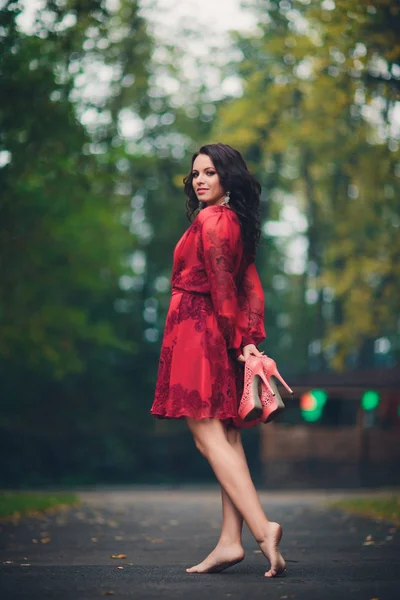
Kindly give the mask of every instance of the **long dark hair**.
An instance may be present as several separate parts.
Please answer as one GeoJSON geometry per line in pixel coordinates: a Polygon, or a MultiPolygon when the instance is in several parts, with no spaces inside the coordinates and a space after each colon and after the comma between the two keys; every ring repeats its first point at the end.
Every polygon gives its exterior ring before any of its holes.
{"type": "Polygon", "coordinates": [[[199,201],[194,191],[192,183],[193,177],[192,172],[193,164],[199,153],[209,156],[219,176],[222,188],[225,192],[230,191],[229,205],[236,213],[240,222],[245,253],[254,261],[256,253],[256,248],[261,235],[260,214],[260,201],[261,185],[250,173],[240,152],[228,145],[221,143],[203,145],[193,156],[190,173],[184,178],[184,191],[187,196],[186,207],[187,218],[192,221],[196,210],[204,208],[206,204],[199,201]]]}

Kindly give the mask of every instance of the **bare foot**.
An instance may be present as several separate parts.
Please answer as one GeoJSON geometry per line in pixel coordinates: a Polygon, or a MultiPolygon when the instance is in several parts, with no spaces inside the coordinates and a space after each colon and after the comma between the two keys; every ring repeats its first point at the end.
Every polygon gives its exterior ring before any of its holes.
{"type": "Polygon", "coordinates": [[[218,544],[214,550],[208,555],[204,561],[190,568],[186,569],[186,572],[191,573],[218,573],[242,561],[245,555],[243,548],[240,544],[225,546],[218,544]]]}
{"type": "Polygon", "coordinates": [[[259,544],[262,551],[271,564],[270,570],[265,573],[265,577],[270,578],[275,577],[283,573],[286,568],[286,563],[280,552],[278,547],[282,534],[282,527],[277,523],[271,521],[268,525],[269,530],[266,539],[259,544]]]}

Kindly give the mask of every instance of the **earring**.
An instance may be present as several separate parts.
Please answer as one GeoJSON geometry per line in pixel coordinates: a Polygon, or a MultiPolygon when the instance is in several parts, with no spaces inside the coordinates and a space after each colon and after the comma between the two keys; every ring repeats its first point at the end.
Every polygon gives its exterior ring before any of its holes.
{"type": "Polygon", "coordinates": [[[227,191],[225,195],[221,204],[224,205],[228,205],[230,200],[230,191],[227,191]]]}

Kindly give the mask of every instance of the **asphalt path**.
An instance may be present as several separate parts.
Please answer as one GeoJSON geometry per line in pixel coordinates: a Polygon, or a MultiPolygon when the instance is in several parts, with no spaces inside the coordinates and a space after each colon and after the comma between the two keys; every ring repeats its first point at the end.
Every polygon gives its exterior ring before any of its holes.
{"type": "Polygon", "coordinates": [[[24,518],[0,524],[0,600],[29,599],[86,600],[111,596],[115,598],[209,600],[216,599],[245,600],[314,600],[398,600],[400,596],[400,529],[387,522],[351,516],[328,508],[328,501],[343,494],[310,492],[260,493],[268,518],[281,522],[284,532],[281,548],[287,563],[287,576],[271,579],[262,577],[268,565],[248,530],[244,531],[245,561],[220,574],[187,574],[184,569],[202,560],[217,541],[220,524],[220,500],[218,489],[144,490],[109,490],[81,492],[82,505],[39,517],[24,518]]]}

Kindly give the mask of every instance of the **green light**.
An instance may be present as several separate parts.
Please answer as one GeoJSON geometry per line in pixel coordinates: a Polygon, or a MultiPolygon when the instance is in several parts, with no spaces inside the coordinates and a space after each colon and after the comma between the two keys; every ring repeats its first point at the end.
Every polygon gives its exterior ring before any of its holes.
{"type": "Polygon", "coordinates": [[[378,392],[371,390],[367,390],[363,395],[361,401],[362,408],[367,411],[374,410],[379,404],[380,400],[380,396],[378,392]]]}
{"type": "Polygon", "coordinates": [[[324,406],[327,400],[327,393],[323,390],[319,389],[315,389],[303,395],[300,402],[301,414],[304,420],[308,422],[316,422],[321,418],[324,406]],[[311,401],[314,400],[314,403],[311,401]]]}
{"type": "Polygon", "coordinates": [[[315,399],[317,403],[317,406],[321,406],[322,407],[324,406],[327,400],[327,393],[323,390],[317,389],[315,390],[311,390],[311,394],[315,399]]]}
{"type": "Polygon", "coordinates": [[[312,410],[302,411],[301,412],[302,416],[305,421],[310,422],[314,422],[318,421],[321,417],[322,413],[322,408],[316,408],[312,410]]]}

